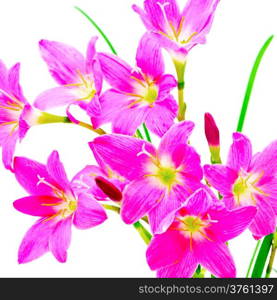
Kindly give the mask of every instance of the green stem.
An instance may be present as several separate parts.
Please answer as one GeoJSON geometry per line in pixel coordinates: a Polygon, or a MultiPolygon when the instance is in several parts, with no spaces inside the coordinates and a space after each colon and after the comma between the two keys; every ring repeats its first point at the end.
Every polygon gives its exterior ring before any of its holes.
{"type": "Polygon", "coordinates": [[[264,55],[272,40],[274,36],[273,35],[269,37],[260,50],[257,56],[251,71],[244,98],[239,118],[236,131],[238,132],[242,132],[245,119],[249,103],[255,80],[259,66],[264,55]]]}
{"type": "Polygon", "coordinates": [[[272,271],[275,257],[277,248],[277,231],[276,231],[273,236],[272,245],[271,255],[270,256],[268,265],[266,271],[266,276],[264,277],[268,278],[270,277],[271,271],[272,271]]]}
{"type": "Polygon", "coordinates": [[[149,132],[145,124],[146,123],[143,123],[143,127],[144,131],[147,141],[151,143],[152,142],[151,139],[149,132]]]}
{"type": "Polygon", "coordinates": [[[138,128],[136,132],[138,138],[143,139],[144,139],[142,134],[138,128]]]}
{"type": "Polygon", "coordinates": [[[252,265],[253,267],[254,260],[256,256],[258,250],[261,242],[261,240],[259,240],[256,244],[256,246],[252,255],[249,266],[247,271],[246,278],[250,278],[249,277],[251,271],[252,265]]]}
{"type": "Polygon", "coordinates": [[[113,211],[119,214],[120,212],[120,207],[112,205],[102,204],[103,207],[108,210],[113,211]]]}
{"type": "Polygon", "coordinates": [[[112,44],[108,38],[103,31],[91,17],[85,12],[80,8],[76,6],[75,7],[76,11],[77,10],[86,17],[88,21],[92,24],[101,35],[104,39],[110,48],[112,52],[116,55],[117,55],[117,53],[112,44]]]}
{"type": "Polygon", "coordinates": [[[256,260],[253,270],[251,278],[261,278],[261,277],[263,273],[264,269],[268,256],[270,249],[272,245],[273,238],[273,234],[272,234],[265,236],[265,238],[264,238],[258,254],[256,260]]]}
{"type": "Polygon", "coordinates": [[[174,65],[176,70],[177,75],[178,87],[178,107],[179,105],[178,111],[178,115],[177,117],[179,121],[181,121],[185,120],[186,108],[186,104],[184,100],[184,93],[185,81],[184,81],[186,65],[186,61],[181,62],[176,60],[173,60],[174,65]]]}

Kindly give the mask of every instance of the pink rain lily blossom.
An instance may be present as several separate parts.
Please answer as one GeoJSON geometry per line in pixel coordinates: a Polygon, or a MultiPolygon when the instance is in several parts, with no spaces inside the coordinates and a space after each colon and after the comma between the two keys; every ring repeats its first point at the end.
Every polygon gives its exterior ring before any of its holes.
{"type": "Polygon", "coordinates": [[[146,254],[148,263],[151,269],[157,271],[158,277],[172,278],[183,278],[192,277],[199,263],[217,277],[226,278],[236,276],[236,269],[233,259],[226,243],[229,240],[234,238],[243,232],[251,222],[256,212],[256,208],[251,206],[235,209],[230,211],[226,209],[222,203],[214,201],[209,193],[204,189],[200,189],[187,199],[184,206],[176,212],[173,222],[166,232],[154,236],[151,241],[146,254]]]}
{"type": "Polygon", "coordinates": [[[261,152],[252,157],[252,148],[250,140],[244,135],[240,133],[233,133],[233,143],[231,146],[226,166],[220,165],[208,165],[204,166],[204,170],[205,176],[210,184],[220,192],[228,209],[232,209],[235,207],[241,207],[251,205],[257,207],[257,213],[249,228],[252,232],[255,238],[259,239],[264,236],[274,232],[276,227],[277,203],[277,170],[275,162],[277,158],[277,141],[273,142],[261,152]]]}
{"type": "Polygon", "coordinates": [[[198,44],[204,44],[206,41],[206,36],[209,32],[213,21],[215,11],[219,0],[188,0],[184,10],[181,12],[176,0],[144,0],[144,10],[136,5],[133,6],[134,11],[138,13],[147,30],[152,33],[153,37],[157,39],[162,47],[168,50],[171,55],[177,60],[182,60],[193,47],[198,44]]]}
{"type": "Polygon", "coordinates": [[[21,212],[34,216],[38,216],[41,218],[28,230],[19,248],[18,263],[26,263],[35,260],[50,250],[59,262],[65,262],[67,258],[67,250],[70,244],[71,238],[71,228],[73,223],[77,229],[88,229],[103,223],[107,217],[103,208],[92,195],[85,193],[79,193],[68,180],[62,163],[60,162],[58,153],[55,150],[49,157],[46,166],[35,161],[22,157],[15,157],[14,166],[15,175],[18,181],[31,196],[19,199],[14,202],[14,207],[21,212]]]}
{"type": "Polygon", "coordinates": [[[94,116],[100,114],[100,107],[98,98],[102,88],[102,74],[96,56],[95,44],[98,37],[93,37],[89,43],[87,49],[86,58],[76,49],[68,45],[58,42],[45,40],[41,40],[39,44],[42,57],[46,63],[52,76],[60,86],[47,90],[38,96],[34,104],[38,108],[44,110],[59,106],[68,106],[67,112],[69,118],[73,121],[77,122],[76,120],[69,111],[69,106],[72,104],[76,104],[86,111],[89,116],[94,116]]]}
{"type": "Polygon", "coordinates": [[[132,137],[117,134],[105,135],[96,138],[89,144],[97,160],[101,160],[114,171],[130,181],[123,191],[123,198],[121,210],[121,215],[124,222],[128,224],[132,224],[148,213],[151,228],[154,233],[158,233],[164,231],[171,224],[173,216],[169,214],[179,208],[189,195],[201,186],[202,172],[200,165],[200,158],[193,148],[187,144],[190,135],[194,126],[193,122],[187,121],[173,125],[162,138],[158,149],[155,149],[153,145],[143,140],[132,137]]]}
{"type": "Polygon", "coordinates": [[[105,92],[100,99],[102,114],[100,118],[92,118],[93,127],[98,127],[103,123],[112,123],[113,132],[129,135],[133,135],[141,124],[145,123],[149,130],[161,137],[172,125],[177,112],[177,104],[170,92],[176,85],[176,79],[171,75],[164,74],[164,64],[159,46],[147,33],[142,38],[138,47],[136,56],[137,68],[135,69],[113,54],[98,53],[99,60],[104,76],[107,81],[113,88],[105,92]]]}
{"type": "Polygon", "coordinates": [[[33,112],[33,110],[24,96],[19,81],[20,64],[18,63],[8,70],[4,64],[0,60],[0,144],[2,148],[2,158],[5,168],[12,170],[12,164],[15,148],[17,141],[23,139],[30,126],[36,124],[37,119],[33,112]]]}

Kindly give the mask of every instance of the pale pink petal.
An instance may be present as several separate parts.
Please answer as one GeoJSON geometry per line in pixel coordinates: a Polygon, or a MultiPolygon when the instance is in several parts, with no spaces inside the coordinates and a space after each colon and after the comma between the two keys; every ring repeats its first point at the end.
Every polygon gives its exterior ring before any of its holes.
{"type": "Polygon", "coordinates": [[[224,243],[217,243],[205,240],[199,244],[195,248],[194,252],[198,262],[206,269],[210,272],[217,277],[222,278],[231,278],[236,277],[236,271],[235,264],[233,260],[232,256],[226,244],[224,243]]]}
{"type": "Polygon", "coordinates": [[[160,143],[159,148],[159,155],[167,154],[172,152],[176,147],[176,141],[178,141],[178,144],[187,144],[189,138],[194,127],[194,123],[190,121],[184,121],[173,125],[164,135],[160,143]]]}
{"type": "Polygon", "coordinates": [[[243,170],[247,171],[250,165],[252,156],[252,146],[250,140],[244,135],[240,133],[234,133],[233,136],[233,142],[230,148],[230,149],[228,157],[227,166],[236,171],[238,171],[242,168],[243,170]]]}
{"type": "Polygon", "coordinates": [[[201,188],[188,198],[185,204],[185,207],[189,214],[196,215],[194,216],[203,215],[207,213],[207,212],[213,204],[213,200],[210,195],[205,189],[201,188]]]}
{"type": "Polygon", "coordinates": [[[71,235],[72,217],[70,216],[58,222],[54,228],[49,240],[49,249],[53,254],[58,261],[62,263],[66,262],[67,258],[67,250],[69,247],[71,240],[71,235]]]}
{"type": "Polygon", "coordinates": [[[268,197],[261,197],[260,195],[256,195],[257,202],[256,206],[257,210],[257,212],[252,222],[249,227],[250,230],[253,234],[255,238],[259,239],[265,236],[274,232],[275,232],[276,224],[276,215],[270,203],[267,198],[268,197]]]}
{"type": "Polygon", "coordinates": [[[78,99],[78,97],[76,93],[74,93],[75,88],[64,87],[62,86],[63,87],[58,87],[47,90],[38,95],[34,103],[34,106],[39,109],[43,110],[47,110],[55,107],[64,106],[68,105],[74,102],[78,99]]]}
{"type": "Polygon", "coordinates": [[[221,193],[224,195],[228,196],[232,196],[232,187],[238,176],[236,172],[228,167],[227,167],[220,165],[205,165],[204,168],[204,175],[210,184],[221,193]]]}
{"type": "Polygon", "coordinates": [[[157,275],[160,278],[191,278],[193,275],[197,267],[198,262],[197,261],[192,251],[186,250],[183,254],[182,258],[174,264],[168,266],[160,269],[158,270],[157,275]]]}
{"type": "Polygon", "coordinates": [[[131,79],[132,73],[132,68],[126,63],[115,55],[103,53],[99,53],[98,56],[102,71],[104,76],[107,81],[112,87],[121,91],[132,93],[134,91],[133,80],[131,79]]]}
{"type": "Polygon", "coordinates": [[[18,255],[18,263],[23,264],[21,263],[26,263],[34,260],[38,258],[44,254],[49,251],[49,240],[53,230],[54,223],[50,221],[46,221],[42,218],[35,223],[27,232],[24,237],[19,248],[18,255]]]}
{"type": "Polygon", "coordinates": [[[93,37],[92,37],[88,45],[86,55],[86,73],[93,73],[93,70],[92,65],[96,57],[96,50],[95,45],[99,37],[95,36],[93,37]]]}
{"type": "Polygon", "coordinates": [[[13,158],[17,141],[18,141],[18,131],[15,131],[7,137],[7,138],[2,145],[2,160],[5,167],[6,168],[10,170],[14,169],[13,168],[13,158]]]}
{"type": "Polygon", "coordinates": [[[26,214],[34,216],[41,216],[41,217],[53,215],[57,213],[56,206],[57,204],[61,203],[62,200],[58,198],[50,196],[28,196],[30,197],[26,197],[16,200],[13,204],[14,208],[23,213],[26,214]]]}
{"type": "Polygon", "coordinates": [[[9,84],[9,88],[13,95],[19,100],[25,103],[26,103],[26,100],[23,94],[23,92],[19,82],[20,64],[18,63],[12,67],[9,71],[8,78],[9,84]]]}
{"type": "Polygon", "coordinates": [[[95,117],[99,117],[101,114],[102,110],[101,105],[99,101],[99,96],[97,95],[95,95],[93,99],[87,104],[88,103],[80,103],[80,107],[86,110],[86,112],[91,118],[95,117]]]}
{"type": "Polygon", "coordinates": [[[76,78],[78,78],[78,72],[85,74],[85,59],[83,55],[79,51],[72,47],[68,45],[58,42],[45,40],[41,40],[39,44],[42,57],[48,66],[49,71],[53,77],[58,83],[63,85],[66,84],[76,83],[76,78]]]}
{"type": "Polygon", "coordinates": [[[6,90],[8,87],[8,70],[4,63],[0,59],[0,88],[4,90],[6,90]]]}
{"type": "Polygon", "coordinates": [[[148,30],[153,30],[155,29],[152,24],[151,21],[145,11],[141,8],[136,5],[132,5],[132,9],[139,15],[143,23],[148,30]]]}
{"type": "Polygon", "coordinates": [[[175,100],[172,96],[168,96],[168,98],[164,99],[164,101],[156,103],[153,108],[149,109],[149,112],[146,118],[145,122],[148,129],[153,132],[160,137],[162,137],[174,123],[174,120],[177,114],[178,106],[175,100]]]}
{"type": "Polygon", "coordinates": [[[112,123],[113,123],[112,129],[114,133],[118,133],[126,135],[134,135],[138,127],[144,122],[148,115],[151,110],[149,107],[132,107],[134,108],[129,108],[121,110],[116,116],[113,121],[112,123]]]}
{"type": "Polygon", "coordinates": [[[14,172],[17,180],[28,193],[32,195],[47,195],[56,196],[54,192],[52,187],[48,186],[51,185],[56,186],[58,189],[59,187],[56,182],[53,181],[52,177],[50,177],[47,171],[46,166],[38,162],[29,159],[24,157],[15,157],[14,162],[14,172]],[[42,180],[47,183],[49,184],[42,183],[42,180]]]}
{"type": "Polygon", "coordinates": [[[147,177],[142,179],[133,181],[129,184],[124,191],[123,196],[123,201],[121,209],[121,216],[123,220],[126,224],[130,224],[134,223],[144,216],[152,209],[158,205],[163,199],[165,192],[165,190],[159,186],[155,185],[151,178],[147,177]]]}
{"type": "Polygon", "coordinates": [[[164,73],[164,63],[162,55],[160,46],[157,42],[150,34],[146,33],[141,39],[137,50],[136,59],[137,65],[141,70],[142,72],[148,76],[153,79],[158,77],[164,73]]]}
{"type": "Polygon", "coordinates": [[[61,187],[65,190],[71,189],[70,188],[70,184],[68,179],[63,165],[60,160],[59,155],[57,151],[53,151],[48,158],[47,163],[47,170],[49,174],[59,185],[61,187]]]}
{"type": "Polygon", "coordinates": [[[183,256],[185,251],[185,242],[184,237],[179,231],[173,230],[169,230],[164,233],[155,235],[152,239],[146,253],[147,262],[151,270],[156,270],[175,263],[181,260],[183,256]]]}
{"type": "Polygon", "coordinates": [[[277,159],[277,141],[275,141],[268,145],[262,152],[258,153],[255,157],[255,160],[252,161],[251,170],[252,171],[254,171],[266,173],[266,175],[273,175],[277,173],[277,167],[275,163],[271,163],[276,161],[277,159]]]}
{"type": "Polygon", "coordinates": [[[75,226],[79,229],[86,229],[94,227],[103,223],[107,218],[107,217],[106,213],[104,209],[92,196],[84,193],[82,193],[78,198],[78,206],[76,211],[74,215],[73,222],[75,226]]]}
{"type": "Polygon", "coordinates": [[[245,230],[247,229],[250,224],[257,213],[257,209],[253,206],[248,206],[239,208],[230,211],[223,207],[219,209],[211,209],[209,212],[209,216],[212,221],[208,229],[212,232],[218,241],[225,242],[234,238],[239,235],[245,230]]]}
{"type": "MultiPolygon", "coordinates": [[[[170,96],[168,95],[172,89],[176,87],[177,86],[177,82],[174,76],[167,74],[163,74],[156,82],[156,83],[159,89],[159,94],[156,103],[162,101],[164,101],[165,98],[169,98],[170,96]]],[[[176,100],[173,101],[176,102],[176,100]]],[[[174,99],[173,96],[172,98],[174,99]]]]}
{"type": "Polygon", "coordinates": [[[112,134],[110,135],[104,135],[100,137],[95,138],[89,145],[94,154],[96,159],[101,160],[108,166],[117,173],[122,176],[127,178],[129,180],[140,178],[147,173],[146,164],[150,162],[150,158],[149,155],[155,155],[156,151],[153,145],[143,140],[127,136],[116,134],[112,134]]]}

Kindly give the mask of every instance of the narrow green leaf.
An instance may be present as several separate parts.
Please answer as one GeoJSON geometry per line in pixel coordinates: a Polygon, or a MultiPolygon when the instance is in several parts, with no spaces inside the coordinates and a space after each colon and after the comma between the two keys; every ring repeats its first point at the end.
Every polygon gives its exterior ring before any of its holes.
{"type": "Polygon", "coordinates": [[[273,35],[269,37],[260,50],[257,56],[252,69],[247,86],[244,99],[243,102],[239,118],[236,131],[238,132],[242,132],[247,111],[250,99],[255,81],[255,80],[259,66],[264,55],[272,40],[274,36],[273,35]]]}
{"type": "Polygon", "coordinates": [[[147,141],[151,143],[152,142],[151,139],[149,132],[145,124],[146,123],[143,123],[143,127],[147,141]]]}

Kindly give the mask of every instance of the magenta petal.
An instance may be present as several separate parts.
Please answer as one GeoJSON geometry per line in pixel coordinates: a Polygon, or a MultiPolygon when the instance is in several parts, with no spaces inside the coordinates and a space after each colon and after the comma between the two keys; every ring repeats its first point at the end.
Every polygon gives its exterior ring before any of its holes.
{"type": "Polygon", "coordinates": [[[191,133],[194,127],[194,123],[189,121],[183,121],[173,125],[166,133],[163,137],[161,141],[159,146],[159,150],[158,150],[160,155],[165,154],[172,153],[172,152],[176,147],[176,141],[178,141],[178,144],[186,144],[191,133]]]}
{"type": "Polygon", "coordinates": [[[273,210],[271,205],[266,197],[261,197],[257,195],[256,194],[257,202],[256,206],[257,208],[257,212],[252,222],[249,227],[250,230],[257,239],[259,239],[265,236],[274,232],[275,232],[276,224],[276,215],[273,210]]]}
{"type": "Polygon", "coordinates": [[[23,92],[19,82],[19,80],[20,64],[18,63],[12,67],[9,71],[8,77],[9,83],[9,88],[10,90],[16,98],[24,103],[26,102],[26,100],[23,94],[23,92]]]}
{"type": "Polygon", "coordinates": [[[205,165],[204,168],[204,174],[209,183],[210,184],[221,193],[224,195],[232,196],[232,187],[238,176],[236,172],[228,167],[227,167],[220,165],[205,165]]]}
{"type": "Polygon", "coordinates": [[[234,238],[242,233],[249,226],[256,214],[257,210],[254,206],[246,206],[230,211],[224,208],[218,209],[213,209],[209,211],[209,215],[211,219],[216,221],[210,225],[209,230],[213,232],[214,236],[218,237],[219,241],[224,242],[234,238]]]}
{"type": "Polygon", "coordinates": [[[132,68],[126,63],[122,60],[116,56],[111,54],[99,53],[98,56],[99,60],[104,76],[108,82],[112,87],[121,91],[132,93],[134,89],[133,85],[132,84],[133,80],[131,79],[132,73],[132,68]]]}
{"type": "Polygon", "coordinates": [[[132,5],[132,9],[139,15],[143,23],[148,30],[152,30],[155,29],[152,24],[151,21],[145,11],[141,8],[136,5],[132,5]]]}
{"type": "MultiPolygon", "coordinates": [[[[170,98],[170,96],[168,95],[171,90],[177,86],[177,82],[174,76],[167,74],[165,74],[161,76],[156,82],[159,88],[159,93],[157,102],[163,101],[166,98],[170,98]]],[[[172,99],[174,99],[175,104],[176,102],[176,100],[172,97],[172,99]]],[[[165,101],[167,101],[166,99],[165,101]]]]}
{"type": "Polygon", "coordinates": [[[149,163],[150,159],[148,155],[141,152],[144,150],[151,155],[155,155],[156,151],[153,145],[145,141],[131,137],[122,135],[114,134],[109,135],[105,135],[96,138],[89,144],[91,149],[98,160],[102,161],[106,164],[113,170],[120,175],[130,180],[140,178],[147,173],[145,164],[149,163]]]}
{"type": "Polygon", "coordinates": [[[4,90],[6,90],[8,87],[8,70],[4,63],[0,59],[0,88],[4,90]]]}
{"type": "Polygon", "coordinates": [[[66,174],[65,171],[64,167],[59,158],[59,155],[57,151],[53,151],[50,155],[47,162],[47,170],[50,176],[65,190],[71,189],[70,188],[70,184],[66,174]]]}
{"type": "Polygon", "coordinates": [[[93,36],[95,37],[92,37],[89,43],[87,48],[86,59],[86,73],[93,73],[93,67],[92,69],[93,62],[96,58],[96,50],[95,45],[97,41],[98,37],[97,36],[93,36]]]}
{"type": "Polygon", "coordinates": [[[124,222],[128,224],[131,224],[137,221],[142,217],[146,215],[149,211],[159,204],[160,201],[162,201],[165,193],[165,190],[158,186],[155,186],[151,179],[152,178],[142,178],[144,179],[134,181],[129,184],[124,191],[123,196],[123,201],[121,211],[121,216],[124,222]]]}
{"type": "Polygon", "coordinates": [[[247,137],[240,133],[234,133],[233,136],[233,143],[231,146],[228,157],[227,166],[234,170],[239,171],[241,167],[242,168],[246,171],[247,171],[250,165],[252,156],[252,146],[250,141],[247,137]]]}
{"type": "Polygon", "coordinates": [[[69,247],[71,240],[71,233],[72,217],[70,216],[58,222],[54,228],[49,240],[49,249],[53,254],[58,261],[62,263],[66,262],[67,258],[67,250],[69,247]]]}
{"type": "Polygon", "coordinates": [[[105,211],[101,205],[90,195],[83,193],[78,198],[78,206],[74,216],[73,222],[75,226],[79,229],[86,229],[94,227],[103,223],[107,218],[107,216],[105,211]]]}
{"type": "Polygon", "coordinates": [[[176,118],[178,108],[177,104],[175,100],[172,96],[168,96],[168,98],[164,99],[165,100],[161,102],[157,102],[154,107],[150,109],[145,121],[146,125],[148,129],[156,134],[160,137],[162,137],[173,124],[174,122],[175,116],[176,118]]]}
{"type": "Polygon", "coordinates": [[[68,45],[58,42],[45,40],[41,40],[39,44],[42,57],[48,66],[49,70],[53,77],[58,83],[63,85],[66,84],[76,83],[76,78],[78,78],[78,72],[85,73],[85,59],[81,53],[74,48],[68,45]]]}
{"type": "Polygon", "coordinates": [[[194,273],[197,267],[197,263],[198,263],[194,256],[193,252],[186,250],[183,254],[182,259],[176,262],[176,263],[163,268],[159,269],[157,275],[160,278],[191,278],[194,273]]]}
{"type": "Polygon", "coordinates": [[[14,162],[14,172],[17,180],[28,193],[34,195],[49,195],[56,196],[53,190],[53,188],[48,185],[43,183],[39,183],[41,178],[42,179],[51,185],[58,186],[49,175],[47,171],[45,166],[37,162],[24,157],[15,157],[14,162]]]}
{"type": "Polygon", "coordinates": [[[134,108],[125,109],[121,110],[113,121],[113,125],[112,128],[114,133],[118,133],[128,135],[134,135],[138,127],[144,122],[148,115],[150,111],[151,110],[147,107],[143,107],[139,108],[134,107],[134,108]]]}
{"type": "Polygon", "coordinates": [[[52,233],[54,224],[49,221],[45,221],[44,218],[39,220],[29,229],[25,235],[19,248],[18,255],[18,261],[20,264],[29,262],[34,260],[38,258],[44,254],[49,250],[49,240],[52,233]]]}
{"type": "Polygon", "coordinates": [[[210,272],[217,277],[222,278],[232,278],[236,277],[236,271],[235,264],[233,260],[232,256],[226,244],[224,243],[218,243],[207,241],[201,243],[201,247],[196,247],[195,254],[199,263],[210,272]]]}
{"type": "Polygon", "coordinates": [[[43,217],[53,215],[56,213],[55,206],[50,204],[57,204],[61,202],[61,199],[55,197],[49,196],[28,196],[30,197],[26,197],[16,200],[13,204],[14,208],[23,213],[26,214],[34,216],[41,216],[43,217]]]}
{"type": "Polygon", "coordinates": [[[160,47],[156,40],[154,39],[153,38],[151,34],[146,33],[141,39],[138,47],[136,57],[137,65],[141,70],[143,73],[149,76],[154,79],[158,77],[164,73],[164,63],[160,47]]]}
{"type": "Polygon", "coordinates": [[[192,195],[187,199],[185,206],[189,214],[195,215],[196,216],[205,214],[210,208],[213,204],[213,200],[210,195],[205,189],[202,188],[198,190],[192,195]]]}
{"type": "Polygon", "coordinates": [[[68,105],[76,101],[78,97],[74,92],[74,88],[65,87],[61,86],[63,87],[58,87],[47,90],[38,95],[34,103],[34,106],[39,109],[43,110],[47,110],[55,107],[64,106],[68,105]]]}
{"type": "Polygon", "coordinates": [[[147,249],[146,256],[148,264],[152,270],[156,270],[161,268],[175,263],[182,258],[185,251],[185,244],[184,237],[179,231],[173,230],[169,230],[164,233],[155,235],[152,239],[150,244],[147,249]]]}
{"type": "Polygon", "coordinates": [[[6,169],[12,170],[13,158],[17,141],[18,139],[18,132],[13,132],[13,134],[8,136],[2,146],[2,160],[4,165],[6,169]]]}

